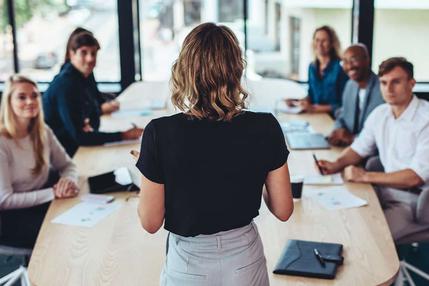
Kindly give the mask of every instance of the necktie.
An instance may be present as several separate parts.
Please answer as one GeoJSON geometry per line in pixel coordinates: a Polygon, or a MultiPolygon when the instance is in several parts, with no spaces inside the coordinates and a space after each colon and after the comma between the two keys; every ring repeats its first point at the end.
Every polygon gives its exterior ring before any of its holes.
{"type": "Polygon", "coordinates": [[[358,93],[356,97],[355,106],[354,122],[353,129],[353,134],[355,134],[359,133],[359,116],[360,112],[359,103],[359,90],[358,93]]]}

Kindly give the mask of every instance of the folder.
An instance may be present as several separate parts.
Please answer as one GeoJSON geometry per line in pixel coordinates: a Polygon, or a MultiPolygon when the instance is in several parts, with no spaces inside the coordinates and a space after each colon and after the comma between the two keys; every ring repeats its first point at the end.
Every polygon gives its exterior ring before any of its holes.
{"type": "Polygon", "coordinates": [[[289,240],[273,272],[273,273],[278,274],[301,276],[310,277],[329,279],[334,279],[339,265],[342,264],[343,259],[341,255],[343,247],[343,244],[318,242],[299,240],[289,240]],[[320,253],[324,261],[322,263],[315,253],[315,249],[320,253]]]}

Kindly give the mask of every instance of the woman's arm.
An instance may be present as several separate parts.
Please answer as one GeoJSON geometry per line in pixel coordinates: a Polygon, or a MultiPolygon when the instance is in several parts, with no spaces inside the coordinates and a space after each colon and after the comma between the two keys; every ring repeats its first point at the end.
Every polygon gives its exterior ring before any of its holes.
{"type": "Polygon", "coordinates": [[[54,198],[54,194],[51,188],[45,189],[35,190],[27,192],[22,192],[16,193],[13,189],[11,179],[13,174],[11,174],[9,164],[8,152],[0,147],[0,210],[16,209],[32,207],[50,201],[54,198]]]}
{"type": "Polygon", "coordinates": [[[284,165],[277,169],[270,171],[267,176],[265,183],[266,188],[263,194],[264,200],[271,213],[275,215],[279,220],[283,221],[287,221],[291,215],[294,207],[292,197],[290,180],[288,167],[286,162],[284,165]]]}
{"type": "Polygon", "coordinates": [[[141,180],[140,196],[138,208],[138,213],[140,220],[141,224],[146,231],[150,233],[154,233],[158,231],[161,227],[163,225],[165,213],[164,196],[164,184],[159,184],[151,181],[142,175],[141,180]]]}

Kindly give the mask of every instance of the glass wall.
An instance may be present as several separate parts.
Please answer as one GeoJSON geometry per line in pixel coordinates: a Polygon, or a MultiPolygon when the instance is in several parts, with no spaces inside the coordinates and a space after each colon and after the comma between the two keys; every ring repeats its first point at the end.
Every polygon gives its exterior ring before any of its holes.
{"type": "Polygon", "coordinates": [[[248,43],[248,73],[252,72],[262,76],[288,78],[303,81],[307,80],[308,65],[314,59],[311,47],[313,31],[319,26],[328,25],[335,29],[339,37],[343,49],[351,44],[351,30],[352,0],[337,0],[333,1],[317,0],[310,1],[304,0],[286,0],[282,1],[272,0],[249,0],[248,43]]]}
{"type": "Polygon", "coordinates": [[[100,43],[101,49],[98,55],[98,60],[95,75],[98,81],[120,81],[119,44],[116,0],[40,0],[36,1],[16,0],[15,4],[19,63],[21,73],[28,75],[38,81],[50,81],[58,71],[64,60],[65,48],[68,36],[76,27],[80,26],[92,31],[100,43]]]}
{"type": "Polygon", "coordinates": [[[141,42],[142,66],[143,80],[166,80],[170,78],[172,64],[177,58],[180,48],[185,37],[195,26],[203,22],[217,22],[228,26],[235,32],[243,48],[244,47],[243,18],[243,4],[242,0],[148,0],[144,1],[140,1],[140,20],[141,42]]]}
{"type": "Polygon", "coordinates": [[[400,1],[394,0],[376,0],[375,5],[374,36],[373,57],[372,68],[377,73],[379,64],[384,60],[393,56],[401,56],[405,57],[414,64],[416,81],[422,81],[429,82],[429,57],[427,52],[429,45],[429,0],[400,1]]]}
{"type": "Polygon", "coordinates": [[[6,0],[0,0],[0,60],[0,81],[5,81],[8,75],[12,74],[14,69],[13,66],[13,46],[11,28],[8,24],[8,17],[7,10],[8,12],[6,0]]]}

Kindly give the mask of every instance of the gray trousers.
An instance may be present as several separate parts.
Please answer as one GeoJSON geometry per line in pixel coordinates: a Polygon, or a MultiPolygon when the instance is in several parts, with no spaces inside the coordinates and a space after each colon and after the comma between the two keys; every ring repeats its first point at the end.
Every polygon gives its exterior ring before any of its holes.
{"type": "MultiPolygon", "coordinates": [[[[420,235],[423,237],[428,237],[427,232],[429,232],[429,224],[418,216],[426,216],[419,213],[427,213],[427,211],[418,209],[419,207],[428,209],[429,200],[424,198],[420,195],[404,190],[397,190],[373,185],[378,197],[383,210],[393,238],[396,244],[415,242],[420,235]],[[424,206],[419,206],[424,204],[424,206]]],[[[367,162],[365,169],[369,171],[379,172],[383,172],[384,168],[378,157],[372,157],[367,162]]]]}
{"type": "Polygon", "coordinates": [[[238,286],[242,285],[251,286],[262,286],[269,285],[266,263],[261,240],[256,225],[253,223],[243,227],[210,235],[201,235],[194,237],[184,237],[171,233],[169,235],[166,261],[161,276],[160,286],[194,286],[198,285],[211,286],[238,286]]]}

